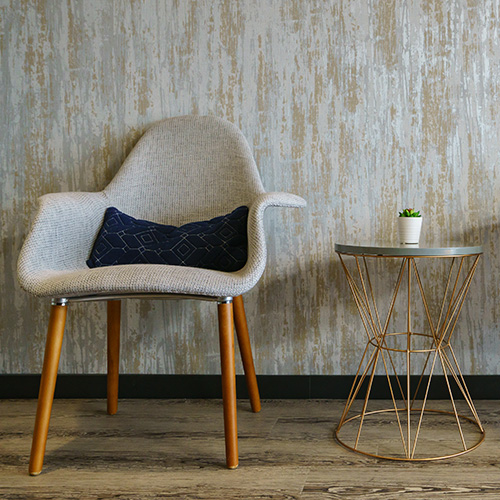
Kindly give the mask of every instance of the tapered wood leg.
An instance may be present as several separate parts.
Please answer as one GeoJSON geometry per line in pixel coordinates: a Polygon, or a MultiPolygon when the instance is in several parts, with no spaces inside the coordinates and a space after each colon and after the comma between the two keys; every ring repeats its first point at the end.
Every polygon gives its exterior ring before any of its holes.
{"type": "Polygon", "coordinates": [[[234,346],[233,317],[233,306],[232,302],[218,303],[218,313],[222,380],[222,387],[224,418],[225,441],[226,449],[226,464],[229,469],[235,469],[238,465],[237,419],[236,406],[236,386],[235,369],[234,346]]]}
{"type": "Polygon", "coordinates": [[[250,400],[251,406],[253,412],[259,412],[261,408],[260,398],[251,348],[243,299],[241,295],[233,298],[234,321],[236,328],[237,337],[243,364],[247,388],[250,400]]]}
{"type": "Polygon", "coordinates": [[[38,401],[29,467],[29,475],[38,475],[42,470],[52,406],[62,343],[67,312],[67,305],[53,305],[51,308],[44,358],[38,401]]]}
{"type": "Polygon", "coordinates": [[[121,301],[117,300],[111,300],[107,302],[107,413],[111,415],[116,414],[118,407],[119,366],[120,334],[121,301]]]}

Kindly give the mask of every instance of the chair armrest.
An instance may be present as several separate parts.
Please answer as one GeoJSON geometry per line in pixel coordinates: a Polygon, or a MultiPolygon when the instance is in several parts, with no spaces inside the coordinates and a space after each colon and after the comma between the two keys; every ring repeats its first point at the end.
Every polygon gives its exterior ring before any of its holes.
{"type": "Polygon", "coordinates": [[[250,207],[248,221],[248,258],[247,263],[244,268],[240,271],[245,278],[252,280],[253,284],[256,284],[265,269],[267,254],[264,229],[264,214],[267,207],[288,207],[301,208],[307,205],[306,201],[302,198],[293,194],[278,192],[270,192],[258,195],[250,207]]]}
{"type": "Polygon", "coordinates": [[[102,192],[89,193],[85,192],[47,194],[39,198],[38,210],[30,231],[21,250],[18,262],[18,276],[20,284],[25,290],[35,293],[33,286],[39,274],[48,271],[65,271],[86,268],[85,262],[88,257],[95,238],[103,219],[108,202],[105,196],[102,192]]]}
{"type": "Polygon", "coordinates": [[[283,192],[266,192],[257,196],[253,203],[251,208],[264,210],[268,207],[284,207],[301,208],[306,207],[307,203],[304,199],[297,195],[283,192]]]}

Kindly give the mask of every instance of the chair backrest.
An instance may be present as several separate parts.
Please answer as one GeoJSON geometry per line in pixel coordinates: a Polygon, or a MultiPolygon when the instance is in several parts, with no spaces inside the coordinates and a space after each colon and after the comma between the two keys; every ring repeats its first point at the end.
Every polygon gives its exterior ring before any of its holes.
{"type": "Polygon", "coordinates": [[[133,217],[151,220],[156,222],[178,225],[193,221],[203,220],[228,213],[238,206],[251,204],[254,198],[264,191],[253,157],[247,142],[238,128],[226,120],[209,116],[184,116],[165,120],[151,127],[138,142],[114,178],[104,191],[110,204],[133,217]]]}

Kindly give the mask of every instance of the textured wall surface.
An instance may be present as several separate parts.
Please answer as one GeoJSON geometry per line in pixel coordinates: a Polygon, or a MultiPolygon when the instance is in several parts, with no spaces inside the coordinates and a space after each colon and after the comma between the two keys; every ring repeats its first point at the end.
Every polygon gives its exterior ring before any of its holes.
{"type": "MultiPolygon", "coordinates": [[[[33,299],[20,290],[15,277],[16,260],[40,195],[56,191],[95,191],[106,185],[143,131],[152,123],[163,118],[186,114],[213,114],[237,123],[250,142],[266,189],[290,191],[304,196],[310,202],[306,210],[276,209],[268,212],[269,268],[259,285],[247,295],[247,310],[259,374],[353,374],[364,334],[332,245],[337,241],[394,234],[396,210],[408,205],[423,209],[425,236],[484,242],[485,253],[455,335],[456,348],[465,374],[500,374],[500,245],[497,226],[500,209],[500,76],[499,5],[496,0],[406,1],[195,0],[177,1],[88,0],[44,1],[0,0],[1,97],[0,130],[0,194],[1,214],[0,373],[39,373],[48,315],[48,300],[33,299]]],[[[219,366],[215,305],[207,303],[130,301],[123,309],[122,371],[132,373],[218,373],[219,366]]],[[[61,373],[93,373],[105,370],[105,304],[71,305],[61,360],[61,373]]],[[[377,263],[375,277],[382,302],[388,295],[390,282],[384,280],[385,270],[394,271],[394,264],[377,263]]],[[[423,271],[426,286],[438,281],[442,270],[436,262],[423,271]]],[[[416,311],[417,328],[425,323],[416,311]]]]}

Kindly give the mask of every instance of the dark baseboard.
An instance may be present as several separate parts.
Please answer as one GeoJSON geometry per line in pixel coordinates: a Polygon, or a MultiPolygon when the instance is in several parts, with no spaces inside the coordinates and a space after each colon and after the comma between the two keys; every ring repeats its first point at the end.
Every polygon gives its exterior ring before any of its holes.
{"type": "MultiPolygon", "coordinates": [[[[221,398],[221,383],[219,375],[146,375],[124,374],[120,376],[119,398],[158,398],[162,399],[185,398],[221,398]]],[[[261,397],[265,399],[347,399],[354,376],[332,375],[259,375],[258,380],[261,397]]],[[[82,375],[60,374],[57,381],[55,398],[106,398],[106,376],[101,374],[93,375],[82,375]]],[[[26,375],[4,374],[0,376],[0,399],[37,398],[40,375],[26,375]]],[[[469,375],[464,377],[472,399],[500,399],[500,375],[469,375]]],[[[448,390],[444,376],[434,376],[429,393],[429,399],[449,399],[448,390]]],[[[371,399],[386,399],[390,398],[386,376],[374,376],[371,399]]],[[[237,389],[238,397],[247,398],[247,392],[243,375],[237,375],[237,389]]],[[[454,397],[460,399],[461,394],[450,376],[454,397]]],[[[412,375],[411,384],[414,391],[418,382],[418,377],[412,375]]],[[[423,396],[426,379],[419,390],[419,398],[423,396]]],[[[391,381],[396,392],[396,381],[394,377],[391,381]]],[[[406,378],[400,382],[405,388],[406,378]]]]}

